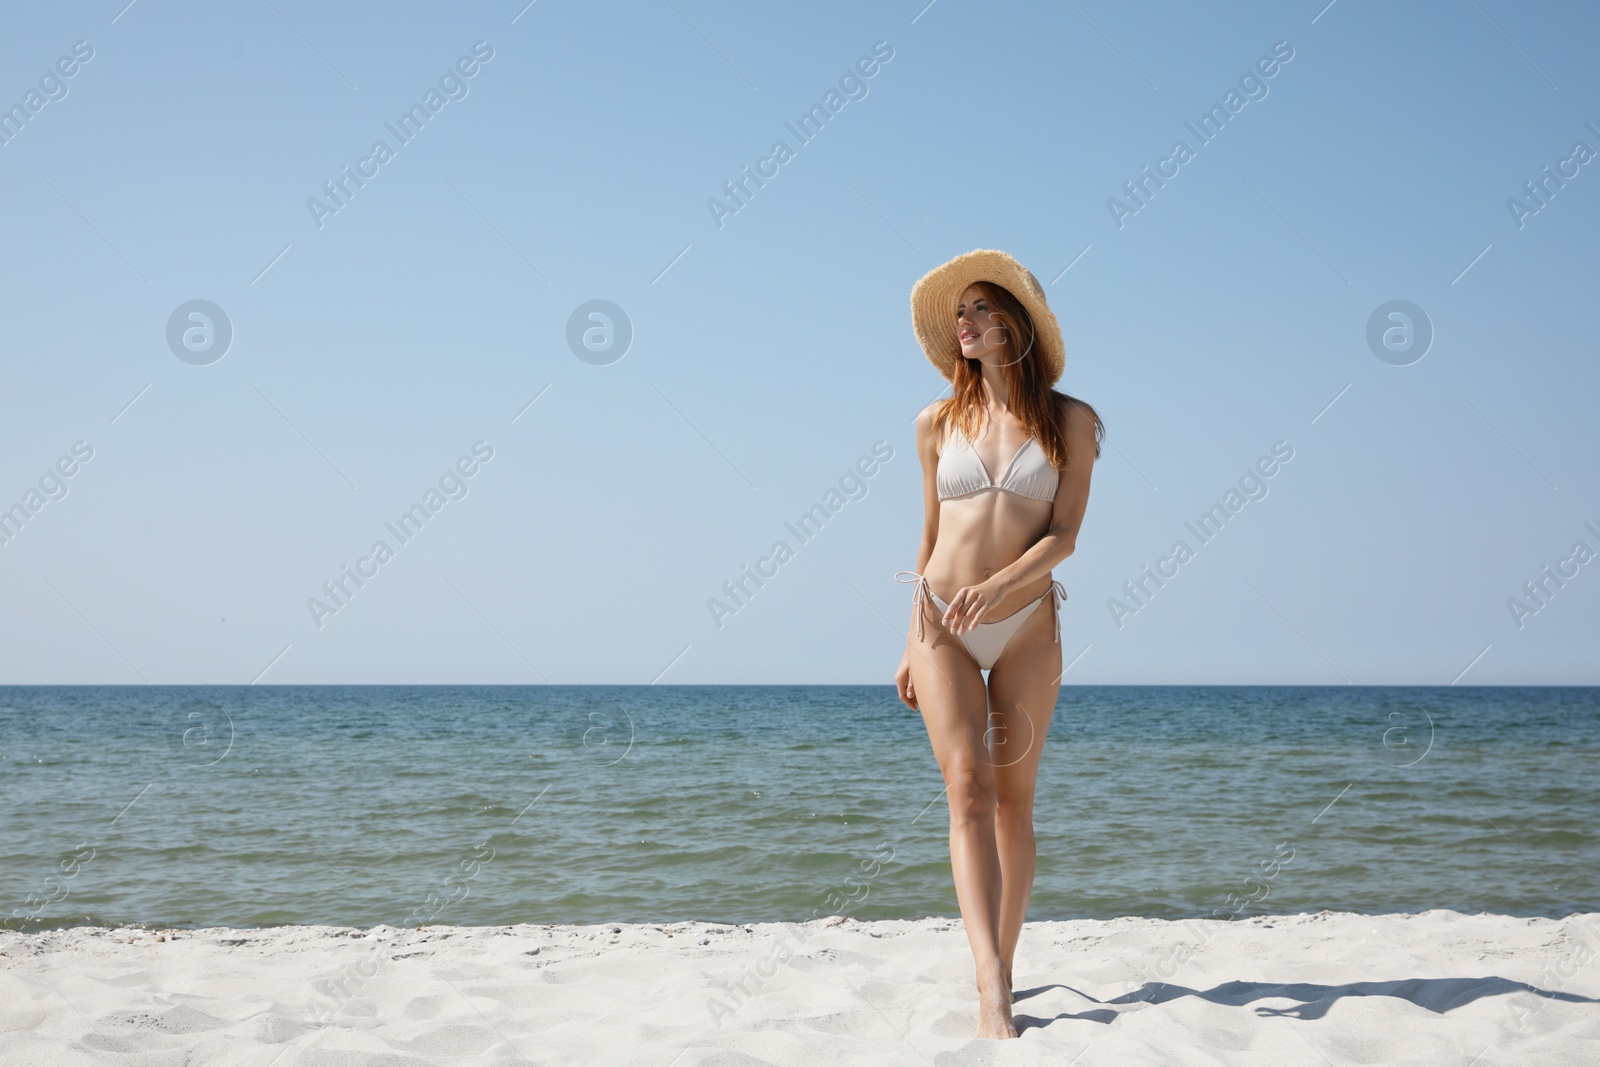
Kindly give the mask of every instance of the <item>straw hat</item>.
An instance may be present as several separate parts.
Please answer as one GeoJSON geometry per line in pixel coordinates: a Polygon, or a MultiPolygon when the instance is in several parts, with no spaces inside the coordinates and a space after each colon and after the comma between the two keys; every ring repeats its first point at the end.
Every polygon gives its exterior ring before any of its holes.
{"type": "Polygon", "coordinates": [[[1060,378],[1064,368],[1064,344],[1055,315],[1047,305],[1044,291],[1034,275],[1004,251],[978,249],[959,255],[925,274],[914,286],[910,295],[914,331],[928,358],[947,380],[953,380],[954,368],[961,351],[955,313],[962,293],[975,281],[987,281],[1001,286],[1013,294],[1029,313],[1038,336],[1032,350],[1040,359],[1045,378],[1051,385],[1060,378]]]}

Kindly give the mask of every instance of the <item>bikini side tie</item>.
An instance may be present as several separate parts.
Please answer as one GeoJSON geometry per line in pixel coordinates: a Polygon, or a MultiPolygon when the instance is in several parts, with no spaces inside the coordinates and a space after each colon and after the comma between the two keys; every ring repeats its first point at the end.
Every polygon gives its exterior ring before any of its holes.
{"type": "Polygon", "coordinates": [[[923,638],[923,624],[922,620],[925,596],[932,595],[926,578],[914,571],[904,570],[896,572],[895,579],[902,584],[915,584],[915,588],[913,600],[917,623],[917,635],[919,641],[923,638]]]}
{"type": "Polygon", "coordinates": [[[1055,624],[1055,638],[1058,646],[1061,642],[1060,603],[1067,598],[1067,593],[1059,581],[1053,580],[1051,588],[1046,595],[1052,595],[1052,607],[1055,624]]]}

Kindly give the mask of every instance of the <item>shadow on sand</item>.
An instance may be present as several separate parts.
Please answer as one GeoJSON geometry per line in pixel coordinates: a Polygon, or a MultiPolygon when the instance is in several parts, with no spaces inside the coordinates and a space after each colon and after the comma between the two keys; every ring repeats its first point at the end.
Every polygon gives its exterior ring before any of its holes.
{"type": "Polygon", "coordinates": [[[1143,1004],[1158,1005],[1184,997],[1196,997],[1215,1003],[1240,1007],[1257,1000],[1284,999],[1299,1002],[1286,1007],[1256,1006],[1257,1016],[1320,1020],[1341,997],[1388,996],[1404,999],[1439,1015],[1480,998],[1526,992],[1551,1000],[1573,1003],[1600,1003],[1600,999],[1543,989],[1520,982],[1493,976],[1480,978],[1444,978],[1354,982],[1341,985],[1232,981],[1204,990],[1157,982],[1104,1002],[1068,985],[1050,984],[1014,992],[1014,1004],[1054,989],[1065,989],[1093,1003],[1108,1006],[1077,1012],[1063,1012],[1047,1019],[1013,1012],[1019,1030],[1046,1026],[1058,1020],[1078,1020],[1109,1024],[1124,1013],[1109,1005],[1143,1004]]]}

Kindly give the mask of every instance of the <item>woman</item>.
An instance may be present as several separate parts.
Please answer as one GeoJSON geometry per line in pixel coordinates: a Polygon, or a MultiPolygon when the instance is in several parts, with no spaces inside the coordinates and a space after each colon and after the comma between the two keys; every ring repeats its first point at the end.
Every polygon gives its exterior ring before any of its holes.
{"type": "Polygon", "coordinates": [[[948,791],[952,872],[963,921],[976,964],[980,1037],[1017,1037],[1011,1009],[1013,959],[1032,887],[1036,857],[1032,813],[1037,772],[1062,673],[1059,622],[1061,589],[1051,570],[1073,552],[1104,427],[1091,407],[1050,388],[1063,372],[1064,348],[1057,323],[1034,276],[1003,251],[975,250],[950,260],[918,280],[911,297],[915,333],[928,357],[953,386],[953,396],[929,405],[916,419],[917,449],[922,462],[926,513],[916,571],[896,576],[915,585],[912,627],[895,679],[901,700],[922,714],[948,791]]]}

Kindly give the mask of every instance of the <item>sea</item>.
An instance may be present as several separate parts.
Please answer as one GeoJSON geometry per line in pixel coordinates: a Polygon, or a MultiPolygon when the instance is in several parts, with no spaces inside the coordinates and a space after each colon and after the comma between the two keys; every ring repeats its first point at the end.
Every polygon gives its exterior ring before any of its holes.
{"type": "MultiPolygon", "coordinates": [[[[922,720],[886,686],[54,686],[0,688],[0,923],[22,932],[79,925],[161,927],[666,922],[692,919],[737,924],[846,914],[865,920],[959,915],[949,864],[947,798],[922,720]]],[[[1600,910],[1600,688],[1417,686],[1065,686],[1043,747],[1034,814],[1038,859],[1028,918],[1226,918],[1322,911],[1417,912],[1432,908],[1550,917],[1600,910]]]]}

